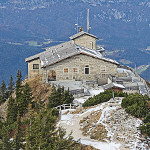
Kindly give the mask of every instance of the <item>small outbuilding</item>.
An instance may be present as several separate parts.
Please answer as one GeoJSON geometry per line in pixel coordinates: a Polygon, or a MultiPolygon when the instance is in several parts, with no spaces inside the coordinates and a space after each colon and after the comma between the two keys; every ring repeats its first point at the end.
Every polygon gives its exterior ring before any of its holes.
{"type": "Polygon", "coordinates": [[[113,83],[107,84],[103,86],[104,90],[111,90],[119,92],[120,92],[124,91],[122,90],[126,88],[123,86],[123,85],[112,82],[113,83]]]}

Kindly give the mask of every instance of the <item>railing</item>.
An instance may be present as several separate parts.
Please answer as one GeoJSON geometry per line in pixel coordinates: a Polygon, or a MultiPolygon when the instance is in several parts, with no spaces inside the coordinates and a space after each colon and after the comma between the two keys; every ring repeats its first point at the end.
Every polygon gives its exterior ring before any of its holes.
{"type": "Polygon", "coordinates": [[[133,72],[140,82],[141,81],[145,86],[147,91],[147,94],[150,98],[150,89],[147,84],[145,80],[138,75],[134,69],[128,66],[119,65],[120,68],[127,69],[133,72]]]}
{"type": "Polygon", "coordinates": [[[69,90],[69,94],[75,95],[82,94],[84,93],[84,89],[77,89],[75,90],[69,90]]]}
{"type": "Polygon", "coordinates": [[[72,109],[76,109],[77,107],[77,105],[73,104],[69,103],[71,104],[63,104],[56,107],[54,108],[61,110],[72,109]]]}

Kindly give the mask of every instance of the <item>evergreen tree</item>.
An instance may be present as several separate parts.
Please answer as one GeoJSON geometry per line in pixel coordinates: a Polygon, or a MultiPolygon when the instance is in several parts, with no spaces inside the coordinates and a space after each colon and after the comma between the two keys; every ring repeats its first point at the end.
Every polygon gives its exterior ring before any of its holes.
{"type": "Polygon", "coordinates": [[[1,94],[0,98],[0,102],[4,102],[6,99],[7,98],[6,95],[7,90],[6,85],[3,79],[0,89],[0,96],[1,94]]]}
{"type": "Polygon", "coordinates": [[[52,91],[52,92],[49,98],[48,97],[49,103],[48,104],[48,108],[52,108],[57,106],[57,104],[58,106],[60,102],[60,98],[57,96],[60,94],[57,94],[57,91],[55,87],[54,86],[53,84],[52,91]]]}
{"type": "Polygon", "coordinates": [[[15,88],[16,92],[16,102],[17,108],[19,112],[19,113],[22,117],[22,111],[23,97],[23,93],[22,95],[23,88],[21,84],[22,81],[21,76],[22,78],[21,72],[22,71],[18,70],[17,75],[17,79],[15,88]]]}
{"type": "Polygon", "coordinates": [[[9,138],[10,135],[8,126],[5,124],[3,124],[2,128],[0,134],[1,132],[1,140],[2,142],[0,144],[0,149],[3,150],[8,150],[12,148],[12,143],[10,141],[10,136],[9,138]]]}
{"type": "Polygon", "coordinates": [[[16,92],[16,101],[19,102],[20,100],[21,95],[22,97],[22,88],[21,83],[22,81],[21,77],[22,78],[21,72],[22,71],[18,70],[17,75],[16,88],[15,86],[16,92]]]}
{"type": "Polygon", "coordinates": [[[10,96],[8,103],[7,116],[7,120],[6,121],[8,125],[10,125],[14,123],[17,119],[17,106],[15,101],[16,100],[11,97],[13,96],[10,96]]]}
{"type": "Polygon", "coordinates": [[[69,94],[69,89],[65,91],[64,91],[62,96],[62,100],[64,104],[68,104],[73,102],[74,98],[73,95],[69,94]]]}
{"type": "Polygon", "coordinates": [[[20,105],[21,108],[20,111],[21,116],[27,112],[28,108],[28,104],[31,103],[32,97],[31,89],[28,84],[27,82],[23,88],[22,97],[21,95],[20,102],[21,107],[20,105]]]}
{"type": "Polygon", "coordinates": [[[14,83],[12,75],[11,74],[9,83],[8,88],[8,95],[10,96],[12,93],[14,89],[14,83]]]}
{"type": "Polygon", "coordinates": [[[69,94],[69,89],[66,91],[65,91],[63,86],[62,89],[59,85],[57,89],[53,86],[52,88],[52,92],[49,98],[48,108],[52,108],[62,104],[72,103],[73,99],[74,100],[73,96],[69,94]]]}
{"type": "Polygon", "coordinates": [[[14,137],[13,142],[13,147],[15,150],[19,150],[19,149],[23,148],[22,141],[23,143],[22,136],[23,136],[22,133],[21,124],[20,115],[18,111],[17,117],[16,128],[14,137]]]}
{"type": "Polygon", "coordinates": [[[3,79],[0,90],[2,97],[4,97],[6,93],[7,89],[6,90],[6,85],[4,81],[3,79]]]}
{"type": "Polygon", "coordinates": [[[66,131],[64,129],[60,128],[59,128],[57,132],[58,132],[58,135],[55,142],[53,143],[55,144],[54,149],[57,150],[65,150],[63,149],[68,150],[72,150],[76,149],[77,142],[73,141],[73,137],[71,136],[71,132],[69,136],[65,137],[66,133],[66,131]]]}

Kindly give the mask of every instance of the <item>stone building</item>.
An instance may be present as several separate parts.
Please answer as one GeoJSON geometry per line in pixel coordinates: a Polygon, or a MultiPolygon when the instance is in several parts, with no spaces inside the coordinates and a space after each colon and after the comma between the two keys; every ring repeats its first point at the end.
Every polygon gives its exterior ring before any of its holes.
{"type": "Polygon", "coordinates": [[[104,50],[102,47],[97,48],[96,41],[98,38],[95,36],[86,32],[82,31],[70,37],[70,41],[54,46],[46,48],[46,51],[43,52],[35,55],[25,59],[28,64],[28,78],[32,77],[36,75],[42,75],[43,77],[43,82],[54,81],[68,80],[79,81],[94,81],[98,83],[99,85],[106,84],[108,79],[109,74],[110,75],[115,75],[117,74],[117,70],[118,62],[115,62],[117,61],[111,59],[105,58],[102,54],[104,50]]]}

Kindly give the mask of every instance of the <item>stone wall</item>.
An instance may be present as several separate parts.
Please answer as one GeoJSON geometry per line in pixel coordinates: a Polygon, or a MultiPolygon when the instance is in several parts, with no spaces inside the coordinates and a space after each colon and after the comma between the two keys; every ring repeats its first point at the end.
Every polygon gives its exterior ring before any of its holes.
{"type": "Polygon", "coordinates": [[[48,67],[44,69],[43,76],[43,81],[46,82],[49,74],[50,70],[54,70],[56,73],[56,79],[57,81],[62,80],[73,80],[94,81],[98,81],[100,85],[101,84],[105,84],[107,83],[108,75],[111,74],[116,74],[117,72],[117,65],[106,61],[102,60],[89,56],[81,54],[74,56],[57,63],[48,67]],[[89,65],[89,74],[85,74],[85,66],[89,65]],[[68,68],[68,73],[65,73],[63,69],[68,68]],[[74,72],[74,68],[77,68],[77,72],[74,72]],[[105,71],[103,70],[105,67],[105,71]]]}
{"type": "Polygon", "coordinates": [[[36,76],[42,74],[41,64],[40,63],[40,59],[35,59],[37,60],[33,60],[29,62],[28,63],[28,78],[30,78],[34,76],[36,76]],[[33,64],[38,64],[39,65],[39,69],[33,69],[33,64]]]}
{"type": "Polygon", "coordinates": [[[96,49],[96,38],[86,35],[83,35],[73,40],[73,43],[79,45],[86,47],[90,49],[96,49]]]}

